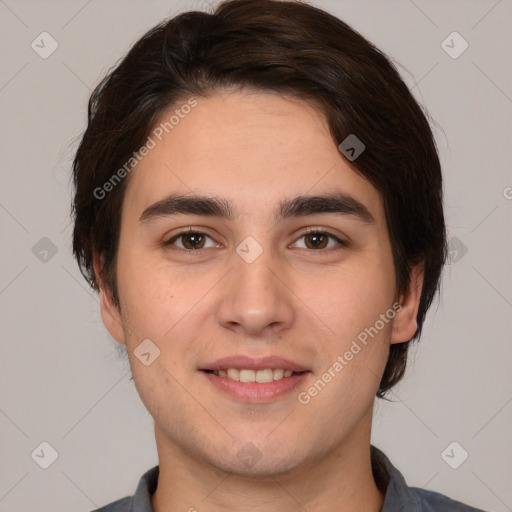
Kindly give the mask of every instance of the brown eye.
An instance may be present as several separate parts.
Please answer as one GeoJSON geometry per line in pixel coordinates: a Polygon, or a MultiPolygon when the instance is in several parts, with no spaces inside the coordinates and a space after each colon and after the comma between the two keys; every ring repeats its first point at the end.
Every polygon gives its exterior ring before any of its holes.
{"type": "Polygon", "coordinates": [[[186,249],[192,249],[203,248],[205,239],[202,234],[193,232],[195,233],[187,233],[186,235],[182,235],[183,244],[186,249]]]}
{"type": "MultiPolygon", "coordinates": [[[[205,248],[206,239],[210,239],[212,238],[202,232],[194,231],[189,230],[179,233],[164,244],[167,246],[170,245],[175,245],[180,248],[186,250],[194,250],[201,249],[205,248]],[[177,244],[174,242],[181,240],[181,244],[177,244]]],[[[209,246],[210,247],[214,247],[215,243],[209,246]]]]}
{"type": "Polygon", "coordinates": [[[320,250],[328,248],[336,247],[336,245],[346,247],[348,246],[348,243],[342,240],[333,234],[328,232],[317,229],[310,229],[299,238],[299,240],[304,239],[304,247],[298,247],[307,249],[320,250]],[[335,243],[330,243],[331,240],[335,243]]]}
{"type": "Polygon", "coordinates": [[[304,236],[308,248],[318,249],[322,249],[326,247],[328,243],[328,239],[329,237],[322,233],[314,233],[312,234],[308,234],[304,236]],[[308,245],[308,241],[310,242],[308,245]]]}

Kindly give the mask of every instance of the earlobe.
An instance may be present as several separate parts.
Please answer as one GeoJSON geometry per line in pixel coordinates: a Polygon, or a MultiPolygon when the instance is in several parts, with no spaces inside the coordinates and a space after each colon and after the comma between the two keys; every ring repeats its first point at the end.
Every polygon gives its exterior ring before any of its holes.
{"type": "Polygon", "coordinates": [[[121,343],[125,343],[124,331],[122,325],[122,321],[119,310],[114,303],[109,291],[102,281],[100,271],[103,264],[103,257],[99,258],[96,254],[93,257],[93,266],[97,282],[98,282],[100,299],[100,310],[103,323],[110,334],[115,340],[121,343]]]}
{"type": "Polygon", "coordinates": [[[401,308],[397,311],[394,319],[391,339],[391,343],[400,343],[408,341],[415,335],[417,328],[417,317],[423,282],[424,271],[421,265],[413,268],[411,272],[411,278],[408,290],[400,299],[401,308]]]}

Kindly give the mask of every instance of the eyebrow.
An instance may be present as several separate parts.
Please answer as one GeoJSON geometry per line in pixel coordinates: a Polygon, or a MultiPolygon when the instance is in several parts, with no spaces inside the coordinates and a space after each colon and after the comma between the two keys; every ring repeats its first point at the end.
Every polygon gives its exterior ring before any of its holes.
{"type": "MultiPolygon", "coordinates": [[[[298,217],[326,213],[334,213],[352,216],[368,224],[375,223],[375,219],[367,208],[360,202],[351,196],[343,193],[335,193],[324,195],[303,195],[281,201],[274,216],[276,221],[282,220],[293,217],[298,217]]],[[[238,216],[236,209],[229,201],[221,197],[214,197],[191,195],[172,194],[146,208],[140,216],[139,221],[147,224],[159,218],[175,215],[182,215],[187,214],[216,217],[228,220],[235,220],[238,216]]]]}

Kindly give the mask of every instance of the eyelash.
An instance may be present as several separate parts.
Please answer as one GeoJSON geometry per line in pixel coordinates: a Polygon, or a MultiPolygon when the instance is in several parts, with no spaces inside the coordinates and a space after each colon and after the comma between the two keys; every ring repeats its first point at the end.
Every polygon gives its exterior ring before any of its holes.
{"type": "MultiPolygon", "coordinates": [[[[320,227],[309,227],[296,239],[299,240],[304,237],[313,234],[327,235],[330,238],[335,240],[341,247],[345,248],[349,246],[348,242],[341,239],[332,233],[320,227]]],[[[196,234],[205,236],[213,240],[209,235],[203,232],[190,228],[186,231],[182,231],[163,243],[165,247],[174,245],[174,242],[184,236],[192,234],[196,234]]],[[[178,250],[184,251],[189,253],[198,252],[205,249],[189,249],[177,247],[178,250]]],[[[333,249],[332,247],[327,249],[306,249],[306,250],[318,252],[324,252],[329,249],[333,249]]]]}

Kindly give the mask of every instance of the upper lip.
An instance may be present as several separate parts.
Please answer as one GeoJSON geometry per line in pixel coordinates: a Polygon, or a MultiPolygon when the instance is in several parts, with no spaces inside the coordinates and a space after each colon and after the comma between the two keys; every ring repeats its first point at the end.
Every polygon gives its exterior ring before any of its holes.
{"type": "Polygon", "coordinates": [[[204,365],[200,370],[223,370],[231,368],[242,369],[262,370],[267,369],[277,369],[290,370],[294,372],[300,372],[309,371],[308,369],[296,363],[281,357],[275,356],[268,356],[255,358],[243,355],[236,355],[222,358],[204,365]]]}

